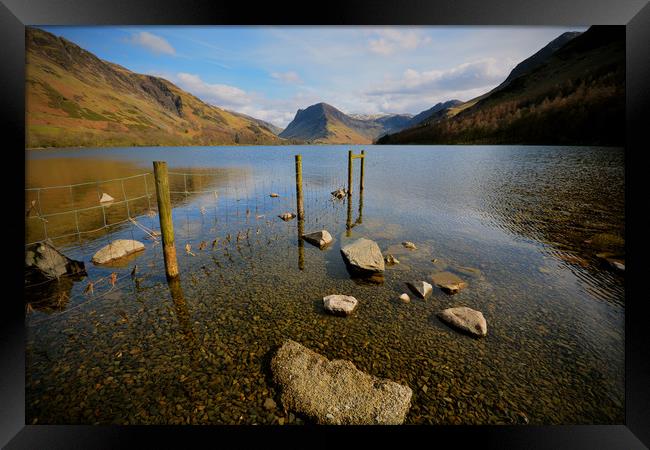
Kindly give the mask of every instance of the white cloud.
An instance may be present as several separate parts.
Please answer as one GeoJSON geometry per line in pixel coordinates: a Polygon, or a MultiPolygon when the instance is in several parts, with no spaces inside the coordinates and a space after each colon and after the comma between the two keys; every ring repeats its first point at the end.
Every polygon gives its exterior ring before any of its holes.
{"type": "Polygon", "coordinates": [[[277,126],[284,127],[292,120],[298,107],[304,107],[304,100],[316,102],[314,98],[305,99],[301,95],[297,95],[290,99],[284,100],[270,99],[264,96],[229,85],[207,83],[197,75],[188,73],[179,73],[171,78],[178,86],[199,98],[203,101],[223,109],[239,112],[271,123],[277,126]]]}
{"type": "Polygon", "coordinates": [[[224,108],[235,108],[250,104],[252,100],[251,96],[245,91],[239,88],[233,86],[222,84],[211,84],[204,81],[197,75],[186,73],[177,73],[176,79],[179,86],[205,101],[213,104],[216,106],[224,108]]]}
{"type": "Polygon", "coordinates": [[[296,72],[292,71],[285,72],[273,72],[270,74],[272,78],[290,84],[302,83],[302,79],[300,77],[296,72]]]}
{"type": "Polygon", "coordinates": [[[415,30],[409,30],[407,31],[391,28],[378,30],[372,33],[377,37],[374,39],[369,39],[368,44],[371,52],[383,55],[389,55],[401,50],[413,50],[427,43],[431,42],[431,38],[415,30]]]}
{"type": "Polygon", "coordinates": [[[292,112],[288,111],[283,111],[275,109],[264,109],[253,107],[245,107],[237,109],[236,111],[270,123],[282,128],[286,127],[287,124],[292,121],[295,115],[295,111],[292,112]]]}
{"type": "Polygon", "coordinates": [[[401,78],[397,80],[387,80],[382,84],[367,91],[367,95],[404,94],[414,94],[418,95],[435,91],[459,91],[470,90],[489,86],[503,81],[509,72],[512,64],[500,62],[493,58],[488,58],[461,64],[450,69],[443,70],[418,71],[411,69],[404,70],[401,78]]]}
{"type": "Polygon", "coordinates": [[[176,53],[175,50],[168,41],[161,37],[148,32],[140,32],[133,35],[130,40],[131,43],[142,46],[155,53],[161,53],[173,55],[176,53]]]}

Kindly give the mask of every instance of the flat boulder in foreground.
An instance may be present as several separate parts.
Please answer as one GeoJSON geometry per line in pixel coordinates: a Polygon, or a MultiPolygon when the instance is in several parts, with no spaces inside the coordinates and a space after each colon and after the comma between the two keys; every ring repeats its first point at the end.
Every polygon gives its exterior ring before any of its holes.
{"type": "Polygon", "coordinates": [[[412,391],[409,387],[359,371],[350,361],[340,360],[330,360],[292,340],[286,340],[271,361],[271,368],[274,381],[280,388],[283,407],[304,415],[320,424],[335,424],[358,425],[373,424],[396,425],[402,424],[410,407],[412,391]]]}
{"type": "Polygon", "coordinates": [[[384,272],[385,268],[383,255],[377,243],[369,239],[364,238],[360,238],[355,241],[345,246],[341,249],[341,253],[346,261],[352,268],[362,272],[384,272]]]}
{"type": "Polygon", "coordinates": [[[438,313],[438,317],[445,322],[461,330],[478,337],[482,337],[487,335],[487,323],[482,313],[467,307],[457,307],[446,309],[438,313]]]}
{"type": "Polygon", "coordinates": [[[91,261],[96,264],[105,264],[132,254],[145,249],[144,244],[138,241],[123,239],[119,239],[110,243],[96,252],[91,261]]]}

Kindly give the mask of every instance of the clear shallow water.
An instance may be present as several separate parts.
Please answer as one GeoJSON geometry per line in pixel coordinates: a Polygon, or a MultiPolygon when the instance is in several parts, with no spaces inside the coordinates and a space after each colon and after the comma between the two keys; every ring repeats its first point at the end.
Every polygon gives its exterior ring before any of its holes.
{"type": "MultiPolygon", "coordinates": [[[[604,266],[596,254],[604,249],[583,242],[599,234],[624,236],[624,154],[623,149],[577,147],[460,146],[404,147],[296,146],[280,147],[154,148],[29,151],[27,155],[27,187],[61,185],[128,176],[150,171],[152,160],[167,160],[171,171],[190,174],[170,176],[172,191],[198,191],[202,193],[172,195],[181,280],[178,286],[166,284],[161,247],[146,239],[144,231],[128,222],[103,232],[54,241],[68,256],[86,261],[87,279],[63,282],[45,296],[28,291],[33,307],[27,318],[27,423],[300,423],[302,418],[262,406],[266,398],[280,399],[267,371],[272,350],[289,337],[331,358],[350,359],[363,371],[410,385],[414,393],[406,424],[490,423],[622,423],[624,407],[624,277],[604,266]],[[376,240],[383,252],[395,254],[402,264],[387,268],[382,285],[351,278],[340,256],[340,245],[361,236],[376,240]],[[284,223],[276,214],[295,210],[294,154],[302,153],[305,200],[305,232],[326,228],[336,241],[324,252],[298,240],[297,220],[284,223]],[[470,285],[453,297],[437,290],[426,300],[414,298],[406,305],[396,298],[408,290],[404,282],[428,278],[437,270],[453,271],[470,285]],[[482,311],[488,321],[488,336],[478,341],[449,328],[435,317],[438,310],[463,305],[482,311]],[[115,237],[140,239],[148,248],[121,267],[101,268],[89,262],[94,252],[115,237]],[[361,210],[356,162],[352,204],[333,200],[329,192],[346,184],[348,148],[367,153],[361,210]],[[345,319],[324,314],[321,297],[332,293],[352,294],[361,302],[354,315],[345,319]],[[399,244],[406,239],[417,243],[417,251],[404,250],[399,244]],[[119,281],[112,290],[106,278],[116,271],[119,281]],[[83,294],[89,280],[96,282],[93,295],[83,294]],[[135,263],[139,267],[135,281],[128,275],[135,263]]],[[[97,205],[97,186],[82,186],[72,190],[51,190],[40,199],[45,213],[97,205]]],[[[131,203],[128,210],[145,226],[158,229],[157,218],[146,215],[155,199],[131,203]]],[[[124,188],[129,199],[153,191],[151,176],[147,186],[138,177],[124,188]]],[[[71,217],[61,217],[60,223],[48,222],[51,237],[69,231],[71,217]]],[[[42,239],[39,219],[28,218],[27,241],[42,239]]],[[[89,213],[79,219],[81,230],[98,228],[100,218],[89,213]]],[[[108,223],[123,219],[127,211],[123,204],[108,208],[108,223]]],[[[122,186],[100,186],[119,200],[122,186]]]]}

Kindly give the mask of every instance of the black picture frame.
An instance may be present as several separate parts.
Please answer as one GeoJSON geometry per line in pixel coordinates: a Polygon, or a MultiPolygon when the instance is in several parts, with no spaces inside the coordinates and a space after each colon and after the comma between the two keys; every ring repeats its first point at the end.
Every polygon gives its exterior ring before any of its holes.
{"type": "Polygon", "coordinates": [[[272,2],[218,2],[206,0],[111,0],[3,0],[0,9],[2,56],[2,119],[5,163],[1,192],[9,210],[4,221],[7,261],[12,260],[5,271],[0,347],[2,366],[0,381],[0,443],[7,448],[113,448],[134,445],[159,448],[188,446],[188,438],[202,438],[211,446],[225,446],[224,437],[234,439],[238,447],[247,447],[248,439],[263,440],[267,444],[273,439],[291,447],[289,439],[300,437],[298,446],[330,445],[355,433],[363,434],[361,438],[402,445],[419,436],[427,446],[470,444],[486,448],[614,448],[628,449],[647,448],[650,444],[650,352],[647,343],[647,297],[639,280],[644,271],[643,222],[633,220],[644,208],[643,173],[644,132],[650,117],[648,102],[650,90],[650,5],[644,0],[579,0],[569,4],[564,0],[495,0],[476,2],[471,0],[441,1],[331,1],[317,8],[307,3],[278,5],[272,2]],[[387,427],[231,427],[117,427],[25,425],[25,405],[24,304],[19,298],[23,288],[20,262],[24,257],[23,238],[11,238],[24,229],[23,202],[24,172],[25,63],[24,30],[26,25],[116,25],[120,24],[157,25],[187,24],[290,25],[620,25],[626,26],[626,108],[627,130],[625,155],[626,177],[626,396],[624,425],[573,426],[387,427]],[[307,436],[318,432],[318,439],[307,436]]]}

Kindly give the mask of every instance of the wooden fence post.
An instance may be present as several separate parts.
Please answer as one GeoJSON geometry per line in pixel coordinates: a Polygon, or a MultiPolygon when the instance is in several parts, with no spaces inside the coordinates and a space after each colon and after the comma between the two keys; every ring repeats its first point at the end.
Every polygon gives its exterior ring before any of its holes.
{"type": "Polygon", "coordinates": [[[299,155],[295,155],[295,161],[296,183],[296,190],[297,210],[297,214],[298,220],[304,219],[304,209],[302,181],[302,166],[301,155],[297,154],[299,155]]]}
{"type": "Polygon", "coordinates": [[[174,237],[171,201],[170,199],[167,163],[163,161],[154,161],[153,164],[157,199],[163,246],[163,250],[166,273],[168,279],[177,277],[179,274],[174,237]]]}

